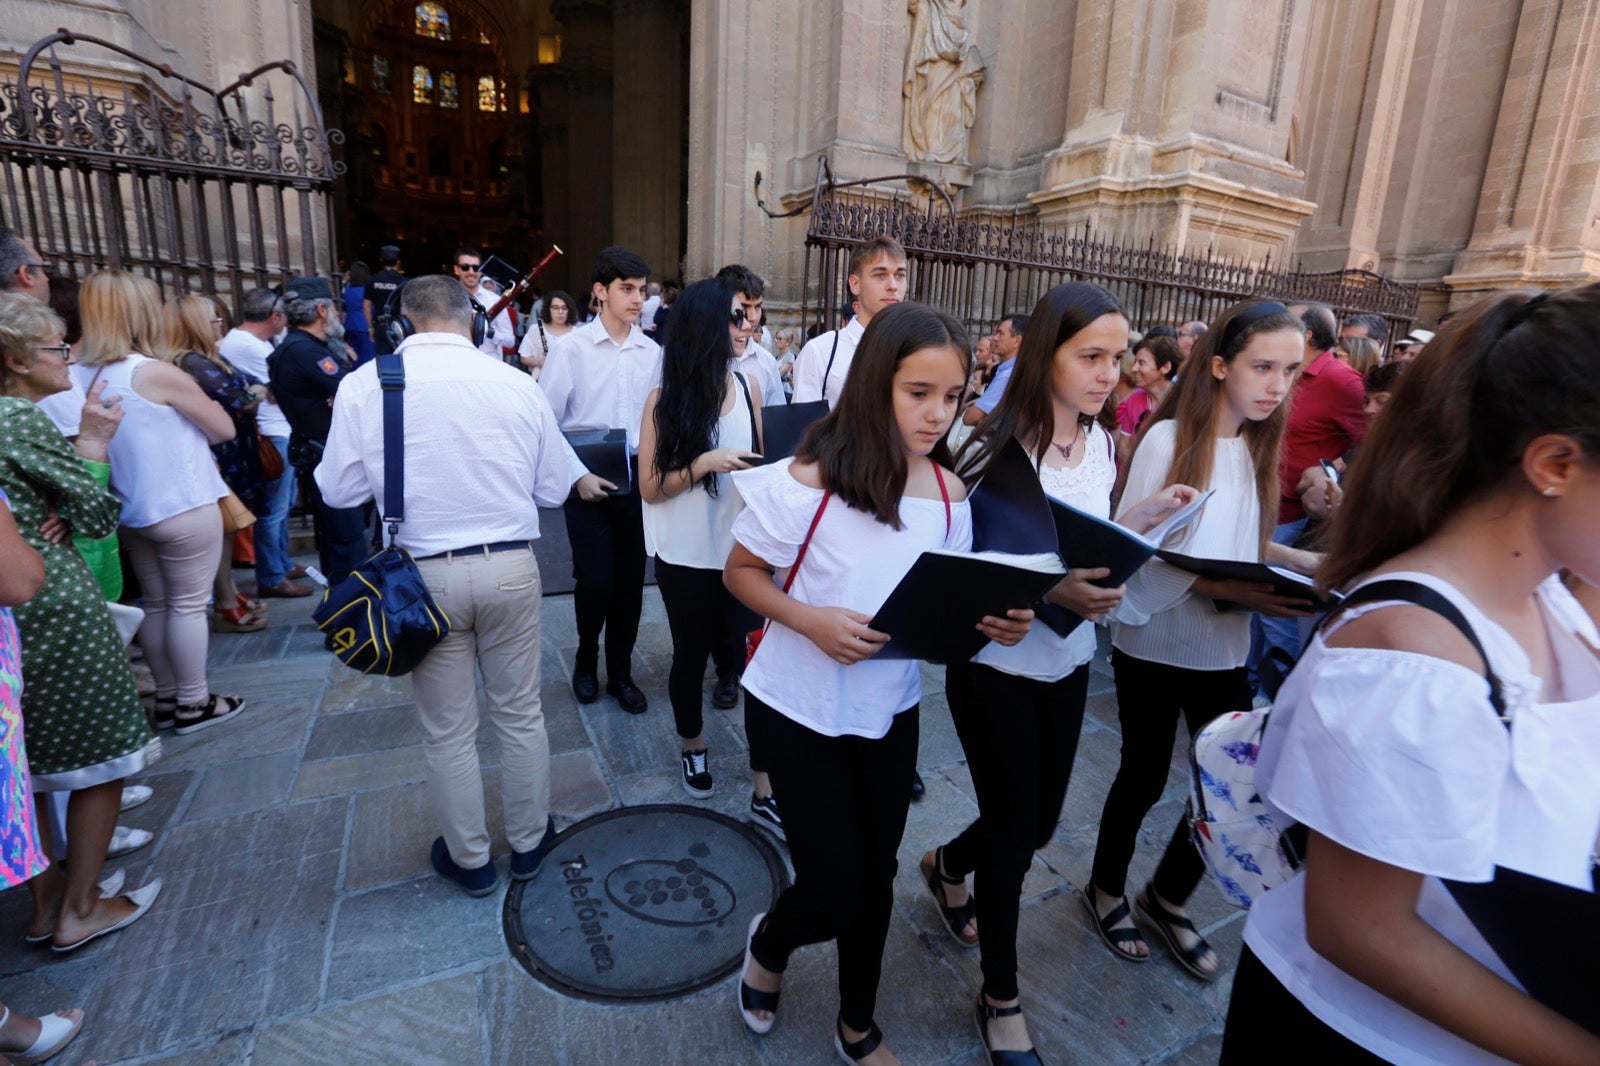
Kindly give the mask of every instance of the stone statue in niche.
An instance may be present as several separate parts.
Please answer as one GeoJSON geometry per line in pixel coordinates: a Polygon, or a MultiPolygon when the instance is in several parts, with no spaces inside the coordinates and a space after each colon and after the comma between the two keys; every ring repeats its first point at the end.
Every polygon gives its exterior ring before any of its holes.
{"type": "Polygon", "coordinates": [[[905,107],[902,146],[909,161],[965,165],[968,136],[976,118],[976,92],[985,68],[978,50],[971,43],[966,24],[966,0],[907,0],[911,19],[910,40],[903,84],[905,107]]]}

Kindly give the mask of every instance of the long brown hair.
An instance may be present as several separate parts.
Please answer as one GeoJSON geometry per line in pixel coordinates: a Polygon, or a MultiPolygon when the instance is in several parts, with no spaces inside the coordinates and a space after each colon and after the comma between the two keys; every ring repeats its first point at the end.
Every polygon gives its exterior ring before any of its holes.
{"type": "MultiPolygon", "coordinates": [[[[795,453],[797,461],[817,463],[823,484],[846,504],[897,530],[902,528],[898,509],[909,471],[893,410],[893,379],[900,362],[924,348],[950,346],[960,351],[964,365],[963,380],[972,370],[971,341],[960,322],[942,311],[918,303],[900,302],[875,315],[861,337],[836,407],[808,429],[795,453]]],[[[948,468],[953,464],[946,441],[941,438],[929,458],[948,468]]]]}
{"type": "Polygon", "coordinates": [[[1451,320],[1400,377],[1392,396],[1374,422],[1345,481],[1345,494],[1329,532],[1327,557],[1317,577],[1325,587],[1341,588],[1433,535],[1454,510],[1518,477],[1523,454],[1529,442],[1546,433],[1575,438],[1591,459],[1600,453],[1600,282],[1552,295],[1515,292],[1491,295],[1451,320]]]}
{"type": "MultiPolygon", "coordinates": [[[[1146,420],[1135,444],[1134,455],[1153,426],[1167,420],[1175,420],[1174,456],[1164,483],[1189,485],[1204,491],[1212,480],[1219,411],[1223,401],[1223,383],[1212,371],[1212,359],[1219,356],[1230,366],[1256,335],[1287,330],[1304,333],[1304,324],[1279,302],[1251,299],[1230,307],[1197,339],[1185,364],[1186,370],[1156,410],[1146,420]]],[[[1258,497],[1261,501],[1259,549],[1263,553],[1276,525],[1280,493],[1279,460],[1291,399],[1287,397],[1266,420],[1245,422],[1241,430],[1251,455],[1258,497]]]]}
{"type": "MultiPolygon", "coordinates": [[[[1053,386],[1056,349],[1106,314],[1126,315],[1118,299],[1109,291],[1093,282],[1077,281],[1061,284],[1048,291],[1034,308],[1022,337],[1008,383],[996,409],[982,419],[957,457],[957,468],[968,482],[980,479],[1002,447],[1013,437],[1033,444],[1035,464],[1041,464],[1055,434],[1053,386]]],[[[1078,419],[1087,431],[1096,419],[1081,414],[1078,419]]]]}

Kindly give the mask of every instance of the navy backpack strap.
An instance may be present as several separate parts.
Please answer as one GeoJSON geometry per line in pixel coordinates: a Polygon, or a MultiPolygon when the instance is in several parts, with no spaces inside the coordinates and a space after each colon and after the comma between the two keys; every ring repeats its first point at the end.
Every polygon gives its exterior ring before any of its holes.
{"type": "Polygon", "coordinates": [[[822,399],[826,402],[826,389],[829,376],[836,357],[840,334],[843,327],[842,324],[839,329],[835,330],[829,357],[825,369],[820,389],[822,399]]]}
{"type": "Polygon", "coordinates": [[[742,390],[750,422],[752,442],[752,451],[762,453],[762,445],[754,411],[752,395],[743,374],[734,370],[733,375],[742,390]]]}
{"type": "Polygon", "coordinates": [[[397,353],[377,355],[376,360],[377,373],[383,393],[383,443],[385,490],[382,505],[382,520],[387,527],[392,548],[398,531],[398,524],[403,521],[404,475],[403,395],[405,378],[402,357],[397,353]]]}
{"type": "Polygon", "coordinates": [[[1320,625],[1324,626],[1341,611],[1357,604],[1388,601],[1403,601],[1421,607],[1439,615],[1452,624],[1468,641],[1484,662],[1485,674],[1490,687],[1489,701],[1502,721],[1509,729],[1510,725],[1501,684],[1494,672],[1486,651],[1463,613],[1446,597],[1431,587],[1418,582],[1402,579],[1382,579],[1358,587],[1344,599],[1336,610],[1326,617],[1320,625]]]}

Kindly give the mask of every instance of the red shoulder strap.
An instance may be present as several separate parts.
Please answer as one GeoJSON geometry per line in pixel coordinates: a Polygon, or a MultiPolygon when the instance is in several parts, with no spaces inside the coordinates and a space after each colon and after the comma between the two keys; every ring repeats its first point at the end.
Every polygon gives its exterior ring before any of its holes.
{"type": "Polygon", "coordinates": [[[940,489],[946,517],[946,537],[948,538],[952,525],[952,512],[950,499],[942,469],[938,463],[930,460],[940,489]]]}
{"type": "Polygon", "coordinates": [[[782,592],[788,593],[794,581],[800,566],[806,554],[808,547],[832,494],[830,490],[825,490],[824,495],[810,525],[782,588],[782,592]]]}

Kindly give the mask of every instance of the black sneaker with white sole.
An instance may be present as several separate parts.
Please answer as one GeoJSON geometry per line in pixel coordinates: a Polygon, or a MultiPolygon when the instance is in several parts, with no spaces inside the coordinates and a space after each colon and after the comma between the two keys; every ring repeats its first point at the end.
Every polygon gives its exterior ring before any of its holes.
{"type": "Polygon", "coordinates": [[[708,768],[708,751],[703,749],[698,751],[685,751],[681,753],[683,788],[690,796],[701,799],[710,798],[714,793],[713,779],[708,768]]]}
{"type": "Polygon", "coordinates": [[[786,837],[782,822],[774,796],[759,797],[753,795],[750,805],[750,812],[757,825],[775,835],[778,839],[786,842],[786,837]]]}

